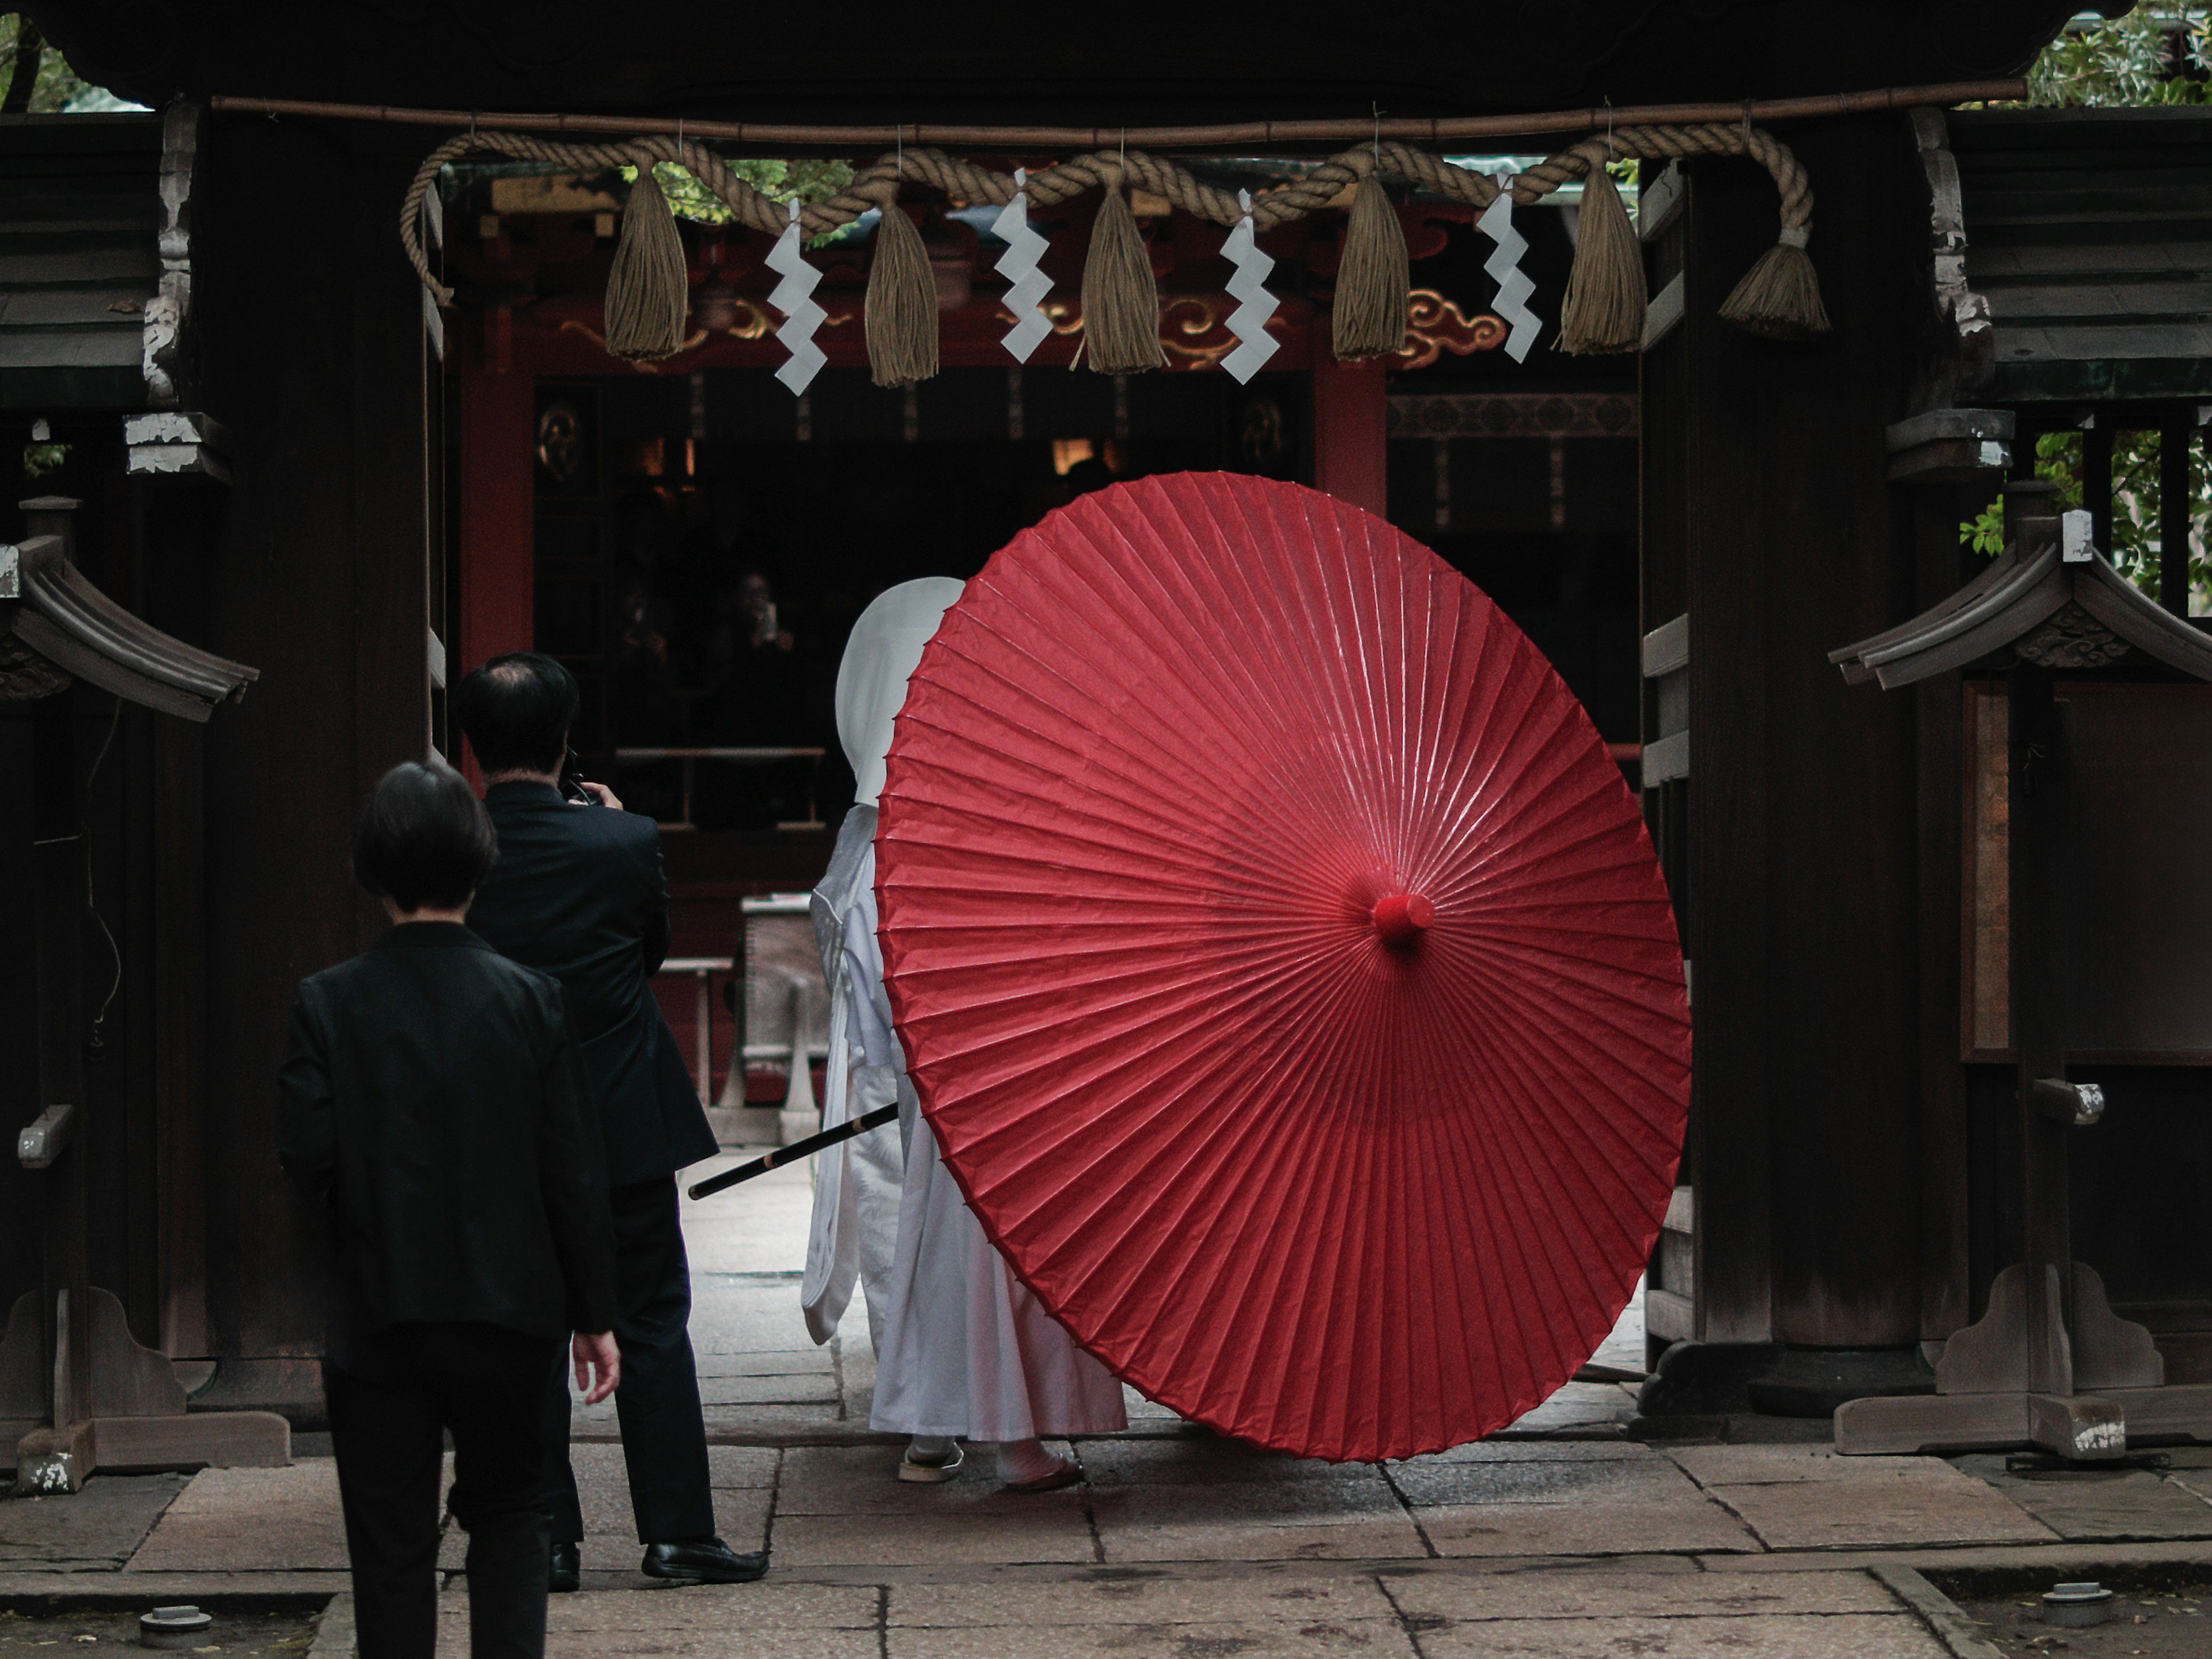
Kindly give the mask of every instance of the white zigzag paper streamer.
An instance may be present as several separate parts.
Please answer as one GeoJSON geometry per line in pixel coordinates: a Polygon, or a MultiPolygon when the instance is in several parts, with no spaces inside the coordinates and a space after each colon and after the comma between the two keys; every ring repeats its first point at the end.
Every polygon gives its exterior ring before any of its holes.
{"type": "Polygon", "coordinates": [[[776,378],[795,395],[803,394],[826,360],[826,354],[812,337],[826,317],[826,311],[811,297],[821,278],[820,272],[806,264],[802,255],[802,232],[799,221],[799,202],[794,198],[789,203],[790,222],[764,263],[782,277],[769,296],[769,302],[785,313],[786,321],[778,328],[776,337],[790,352],[786,362],[776,371],[776,378]]]}
{"type": "Polygon", "coordinates": [[[1226,325],[1240,343],[1223,361],[1223,367],[1243,385],[1279,350],[1280,343],[1268,333],[1265,325],[1280,304],[1263,286],[1276,261],[1257,247],[1249,191],[1238,191],[1243,214],[1224,242],[1223,254],[1235,268],[1226,291],[1240,302],[1226,325]]]}
{"type": "Polygon", "coordinates": [[[1512,222],[1512,203],[1507,175],[1501,177],[1501,192],[1479,222],[1480,228],[1498,245],[1484,267],[1498,283],[1495,310],[1511,327],[1504,349],[1517,363],[1524,361],[1541,327],[1540,321],[1525,303],[1534,290],[1534,280],[1520,269],[1519,262],[1528,246],[1512,222]]]}
{"type": "Polygon", "coordinates": [[[1010,280],[1004,301],[1016,321],[1001,343],[1018,362],[1024,362],[1050,331],[1051,325],[1041,309],[1041,301],[1051,291],[1052,281],[1039,270],[1039,263],[1048,245],[1046,238],[1029,226],[1026,216],[1025,169],[1017,168],[1013,173],[1018,191],[994,221],[993,230],[1007,246],[993,269],[1010,280]]]}

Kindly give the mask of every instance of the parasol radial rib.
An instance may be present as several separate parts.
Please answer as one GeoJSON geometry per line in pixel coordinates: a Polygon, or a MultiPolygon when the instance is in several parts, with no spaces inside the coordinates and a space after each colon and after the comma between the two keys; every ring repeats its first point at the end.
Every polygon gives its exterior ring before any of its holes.
{"type": "Polygon", "coordinates": [[[1633,1286],[1670,1196],[1687,1091],[1687,1021],[1672,913],[1633,799],[1585,715],[1519,630],[1456,572],[1377,519],[1303,488],[1224,475],[1182,475],[1098,491],[1024,533],[971,581],[926,651],[896,727],[878,824],[878,899],[887,982],[908,1066],[946,1162],[994,1245],[1078,1340],[1152,1398],[1230,1434],[1328,1459],[1400,1457],[1490,1433],[1557,1389],[1607,1334],[1633,1286]]]}

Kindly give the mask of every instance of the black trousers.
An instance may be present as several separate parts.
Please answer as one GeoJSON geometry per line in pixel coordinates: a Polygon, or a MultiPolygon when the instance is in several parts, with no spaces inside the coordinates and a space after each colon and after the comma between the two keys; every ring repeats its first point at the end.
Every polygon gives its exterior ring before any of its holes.
{"type": "Polygon", "coordinates": [[[452,1513],[470,1534],[466,1559],[473,1659],[540,1659],[544,1645],[548,1571],[548,1522],[542,1493],[544,1442],[532,1430],[546,1376],[558,1360],[560,1343],[480,1324],[413,1324],[347,1341],[342,1358],[325,1361],[324,1376],[353,1578],[359,1659],[434,1659],[442,1442],[450,1430],[456,1456],[452,1513]]]}
{"type": "MultiPolygon", "coordinates": [[[[677,1185],[673,1175],[662,1180],[619,1186],[610,1191],[616,1241],[618,1315],[614,1327],[621,1352],[621,1379],[616,1401],[635,1524],[641,1544],[707,1538],[716,1532],[700,1397],[688,1328],[690,1304],[689,1270],[678,1218],[677,1185]]],[[[584,1522],[569,1458],[570,1398],[566,1375],[556,1368],[544,1396],[545,1489],[555,1541],[581,1541],[584,1522]]]]}

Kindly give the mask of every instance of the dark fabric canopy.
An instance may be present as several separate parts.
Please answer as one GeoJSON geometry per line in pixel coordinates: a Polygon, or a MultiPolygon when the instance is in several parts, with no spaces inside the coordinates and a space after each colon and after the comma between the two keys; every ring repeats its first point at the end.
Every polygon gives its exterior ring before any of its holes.
{"type": "Polygon", "coordinates": [[[203,0],[46,0],[27,9],[81,76],[134,100],[156,105],[177,92],[487,109],[650,113],[767,121],[985,121],[1138,125],[1168,119],[1305,118],[1461,114],[1632,103],[1805,94],[2014,74],[2077,8],[2063,0],[1875,0],[1849,6],[1777,0],[1563,0],[1555,4],[1444,8],[1405,2],[1308,13],[1243,3],[1191,11],[1141,8],[845,8],[784,21],[756,7],[649,4],[614,7],[579,0],[449,0],[327,7],[203,0]]]}

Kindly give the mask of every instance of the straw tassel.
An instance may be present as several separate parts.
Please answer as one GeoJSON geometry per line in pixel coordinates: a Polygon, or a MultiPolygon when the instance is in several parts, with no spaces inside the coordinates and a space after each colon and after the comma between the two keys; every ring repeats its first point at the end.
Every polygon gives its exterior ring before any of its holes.
{"type": "Polygon", "coordinates": [[[1403,349],[1408,325],[1410,274],[1408,251],[1401,222],[1381,182],[1370,173],[1358,182],[1348,220],[1334,301],[1333,335],[1334,356],[1342,362],[1396,355],[1403,349]]]}
{"type": "Polygon", "coordinates": [[[1138,373],[1161,367],[1164,359],[1158,338],[1159,300],[1150,258],[1117,176],[1105,180],[1100,206],[1093,225],[1081,284],[1085,359],[1094,372],[1110,374],[1138,373]]]}
{"type": "Polygon", "coordinates": [[[1623,354],[1640,350],[1646,331],[1648,307],[1640,243],[1604,163],[1593,160],[1583,195],[1576,251],[1560,317],[1560,332],[1554,349],[1575,355],[1623,354]]]}
{"type": "Polygon", "coordinates": [[[865,329],[873,383],[881,387],[903,386],[936,376],[939,369],[939,325],[935,280],[925,244],[915,225],[897,204],[895,189],[882,207],[882,216],[876,234],[865,297],[865,329]]]}
{"type": "Polygon", "coordinates": [[[606,349],[613,356],[635,361],[667,358],[684,348],[689,310],[689,268],[682,239],[650,163],[642,165],[625,204],[620,238],[611,267],[605,297],[606,349]]]}
{"type": "Polygon", "coordinates": [[[1832,325],[1824,307],[1815,270],[1807,252],[1810,227],[1784,227],[1778,242],[1756,262],[1722,307],[1719,315],[1748,331],[1778,340],[1802,341],[1831,331],[1832,325]]]}

